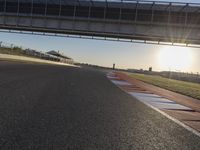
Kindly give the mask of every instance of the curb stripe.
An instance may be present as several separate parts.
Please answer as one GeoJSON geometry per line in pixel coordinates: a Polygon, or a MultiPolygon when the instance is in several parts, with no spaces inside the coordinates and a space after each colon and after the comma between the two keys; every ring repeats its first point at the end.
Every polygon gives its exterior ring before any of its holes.
{"type": "MultiPolygon", "coordinates": [[[[191,132],[199,137],[200,137],[200,132],[199,132],[196,130],[183,123],[177,119],[171,116],[159,109],[159,106],[155,105],[156,104],[152,105],[153,101],[148,102],[143,99],[142,101],[141,97],[142,98],[141,96],[139,97],[134,94],[143,94],[144,97],[144,94],[148,94],[149,93],[144,93],[149,91],[143,91],[137,92],[133,90],[128,90],[122,87],[125,86],[131,86],[132,84],[124,80],[118,80],[119,78],[112,72],[111,72],[107,74],[107,78],[113,83],[117,86],[123,91],[135,98],[139,101],[156,111],[163,115],[169,119],[173,121],[187,130],[191,132]]],[[[164,99],[164,104],[165,102],[173,104],[177,105],[174,107],[179,107],[179,110],[192,110],[191,108],[178,104],[175,102],[167,99],[155,94],[151,94],[149,95],[154,95],[154,101],[157,98],[164,99]]],[[[166,109],[167,111],[167,108],[163,108],[166,109]]],[[[148,99],[148,95],[147,96],[148,99]]]]}

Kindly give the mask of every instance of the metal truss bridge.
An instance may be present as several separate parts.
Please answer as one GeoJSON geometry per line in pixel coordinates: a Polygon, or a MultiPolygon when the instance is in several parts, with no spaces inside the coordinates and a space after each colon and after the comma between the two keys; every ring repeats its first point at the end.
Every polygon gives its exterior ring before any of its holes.
{"type": "Polygon", "coordinates": [[[75,36],[88,38],[89,37],[93,38],[128,41],[135,41],[149,43],[154,43],[161,44],[159,43],[174,44],[179,43],[186,46],[193,45],[200,45],[200,4],[194,3],[184,3],[149,1],[121,0],[0,0],[0,27],[1,31],[10,31],[28,33],[35,33],[39,34],[42,33],[49,35],[59,35],[77,37],[75,36]]]}

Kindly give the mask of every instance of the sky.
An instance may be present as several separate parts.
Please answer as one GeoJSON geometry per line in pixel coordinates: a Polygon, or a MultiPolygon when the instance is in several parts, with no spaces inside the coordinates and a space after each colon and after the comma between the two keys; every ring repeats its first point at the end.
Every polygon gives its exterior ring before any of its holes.
{"type": "MultiPolygon", "coordinates": [[[[121,68],[126,69],[130,68],[139,69],[148,69],[149,67],[153,67],[153,70],[158,71],[169,70],[173,71],[194,72],[200,72],[200,48],[182,48],[171,46],[164,46],[156,45],[142,44],[123,42],[117,42],[105,41],[82,39],[75,38],[57,37],[49,36],[29,35],[9,33],[4,33],[0,32],[0,41],[11,43],[16,45],[34,49],[41,51],[46,52],[50,50],[58,50],[68,56],[73,58],[77,62],[93,64],[109,67],[112,67],[112,64],[115,63],[117,68],[121,68]],[[172,64],[167,64],[169,59],[165,57],[166,55],[173,59],[170,62],[177,65],[173,66],[172,64]],[[176,61],[180,59],[180,62],[176,61]],[[170,53],[173,54],[175,55],[170,55],[170,53]]],[[[191,1],[187,0],[176,0],[176,2],[195,2],[200,3],[200,0],[195,0],[191,1]]]]}

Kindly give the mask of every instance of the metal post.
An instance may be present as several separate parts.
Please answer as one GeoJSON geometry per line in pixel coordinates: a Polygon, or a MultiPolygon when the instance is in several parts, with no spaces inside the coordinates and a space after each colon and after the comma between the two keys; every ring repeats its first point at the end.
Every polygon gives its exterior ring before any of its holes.
{"type": "MultiPolygon", "coordinates": [[[[77,8],[76,4],[74,4],[74,8],[73,17],[73,32],[75,30],[76,20],[76,12],[77,8]]],[[[80,2],[78,2],[78,3],[79,3],[80,2]]],[[[78,0],[77,0],[77,1],[78,1],[78,0]]]]}
{"type": "Polygon", "coordinates": [[[58,29],[61,29],[61,17],[62,5],[61,0],[59,0],[59,18],[58,25],[58,29]]]}
{"type": "Polygon", "coordinates": [[[106,4],[104,8],[104,20],[106,20],[106,10],[108,7],[107,0],[105,2],[106,4]]]}
{"type": "Polygon", "coordinates": [[[33,0],[31,2],[31,16],[33,16],[33,0]]]}
{"type": "Polygon", "coordinates": [[[121,32],[121,18],[122,10],[123,0],[121,0],[120,12],[119,17],[118,23],[119,29],[118,34],[122,33],[121,32]]]}
{"type": "Polygon", "coordinates": [[[19,10],[20,4],[20,0],[18,0],[18,5],[17,12],[16,25],[17,26],[18,26],[19,16],[19,10]]]}
{"type": "Polygon", "coordinates": [[[90,0],[89,11],[88,15],[88,19],[90,19],[91,15],[91,6],[93,6],[93,2],[90,0]]]}
{"type": "MultiPolygon", "coordinates": [[[[169,30],[171,29],[170,26],[171,12],[171,3],[170,1],[168,8],[166,9],[169,9],[168,13],[168,17],[167,28],[167,32],[174,34],[169,30]]],[[[170,37],[171,41],[169,42],[172,42],[173,45],[174,40],[172,39],[172,35],[170,33],[170,37]]]]}
{"type": "Polygon", "coordinates": [[[7,0],[5,0],[4,3],[4,26],[6,23],[6,16],[5,18],[6,14],[6,6],[7,0]]]}
{"type": "Polygon", "coordinates": [[[103,27],[104,33],[106,33],[106,21],[107,23],[106,18],[106,11],[108,7],[108,4],[107,0],[105,0],[104,14],[104,20],[103,18],[104,22],[103,21],[104,25],[103,27]]]}
{"type": "Polygon", "coordinates": [[[47,8],[47,4],[48,0],[46,0],[45,7],[45,16],[46,18],[47,8]]]}
{"type": "Polygon", "coordinates": [[[137,29],[137,15],[138,11],[137,8],[138,10],[138,5],[139,1],[138,0],[136,1],[135,14],[135,18],[133,24],[134,22],[133,28],[134,26],[133,35],[137,34],[136,33],[137,29]]]}
{"type": "Polygon", "coordinates": [[[4,0],[4,13],[6,13],[6,4],[7,0],[4,0]]]}
{"type": "Polygon", "coordinates": [[[30,26],[32,27],[33,14],[33,1],[35,0],[32,0],[31,3],[31,15],[30,26]]]}
{"type": "Polygon", "coordinates": [[[137,21],[138,11],[138,7],[139,1],[137,0],[136,3],[137,1],[136,6],[136,7],[135,10],[136,8],[135,13],[135,24],[137,21]]]}
{"type": "Polygon", "coordinates": [[[59,0],[59,18],[61,15],[62,5],[61,4],[61,0],[59,0]]]}
{"type": "Polygon", "coordinates": [[[119,17],[119,21],[121,21],[121,17],[122,11],[123,0],[121,0],[120,12],[119,17]]]}
{"type": "Polygon", "coordinates": [[[76,12],[76,8],[77,10],[76,5],[75,3],[74,7],[73,18],[73,20],[75,20],[76,12]]]}
{"type": "Polygon", "coordinates": [[[45,5],[45,17],[44,22],[45,20],[44,25],[46,28],[47,24],[47,10],[48,0],[46,0],[45,5]]]}
{"type": "Polygon", "coordinates": [[[18,4],[17,13],[17,17],[19,14],[19,10],[20,4],[20,0],[18,0],[18,4]]]}
{"type": "MultiPolygon", "coordinates": [[[[188,17],[188,13],[186,9],[185,14],[185,23],[184,21],[185,27],[187,25],[188,17]]],[[[190,5],[188,3],[187,3],[185,8],[186,8],[190,5]]]]}
{"type": "MultiPolygon", "coordinates": [[[[185,14],[184,27],[183,26],[184,34],[183,32],[184,36],[183,39],[185,40],[184,43],[186,41],[187,35],[187,25],[188,13],[186,9],[185,14]]],[[[187,3],[185,7],[183,8],[187,8],[189,4],[187,3]]],[[[187,46],[187,45],[186,44],[186,46],[187,46]]]]}
{"type": "Polygon", "coordinates": [[[87,19],[88,25],[88,31],[90,28],[90,23],[91,11],[91,4],[93,7],[93,3],[92,0],[90,0],[89,10],[88,15],[88,21],[87,19]]]}
{"type": "Polygon", "coordinates": [[[152,10],[151,19],[151,23],[153,23],[154,19],[154,8],[155,2],[153,2],[151,9],[152,10]]]}
{"type": "Polygon", "coordinates": [[[171,3],[170,1],[168,8],[169,8],[168,17],[168,25],[169,27],[171,16],[171,3]]]}

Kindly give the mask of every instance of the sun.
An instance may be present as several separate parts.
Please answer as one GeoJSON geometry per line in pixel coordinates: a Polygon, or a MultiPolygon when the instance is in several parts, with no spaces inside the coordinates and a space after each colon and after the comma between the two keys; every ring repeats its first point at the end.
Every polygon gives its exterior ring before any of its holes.
{"type": "Polygon", "coordinates": [[[158,55],[158,62],[161,70],[170,70],[168,69],[175,71],[184,71],[188,70],[191,66],[193,59],[191,49],[187,47],[175,47],[170,46],[166,47],[163,47],[160,51],[158,55]]]}

